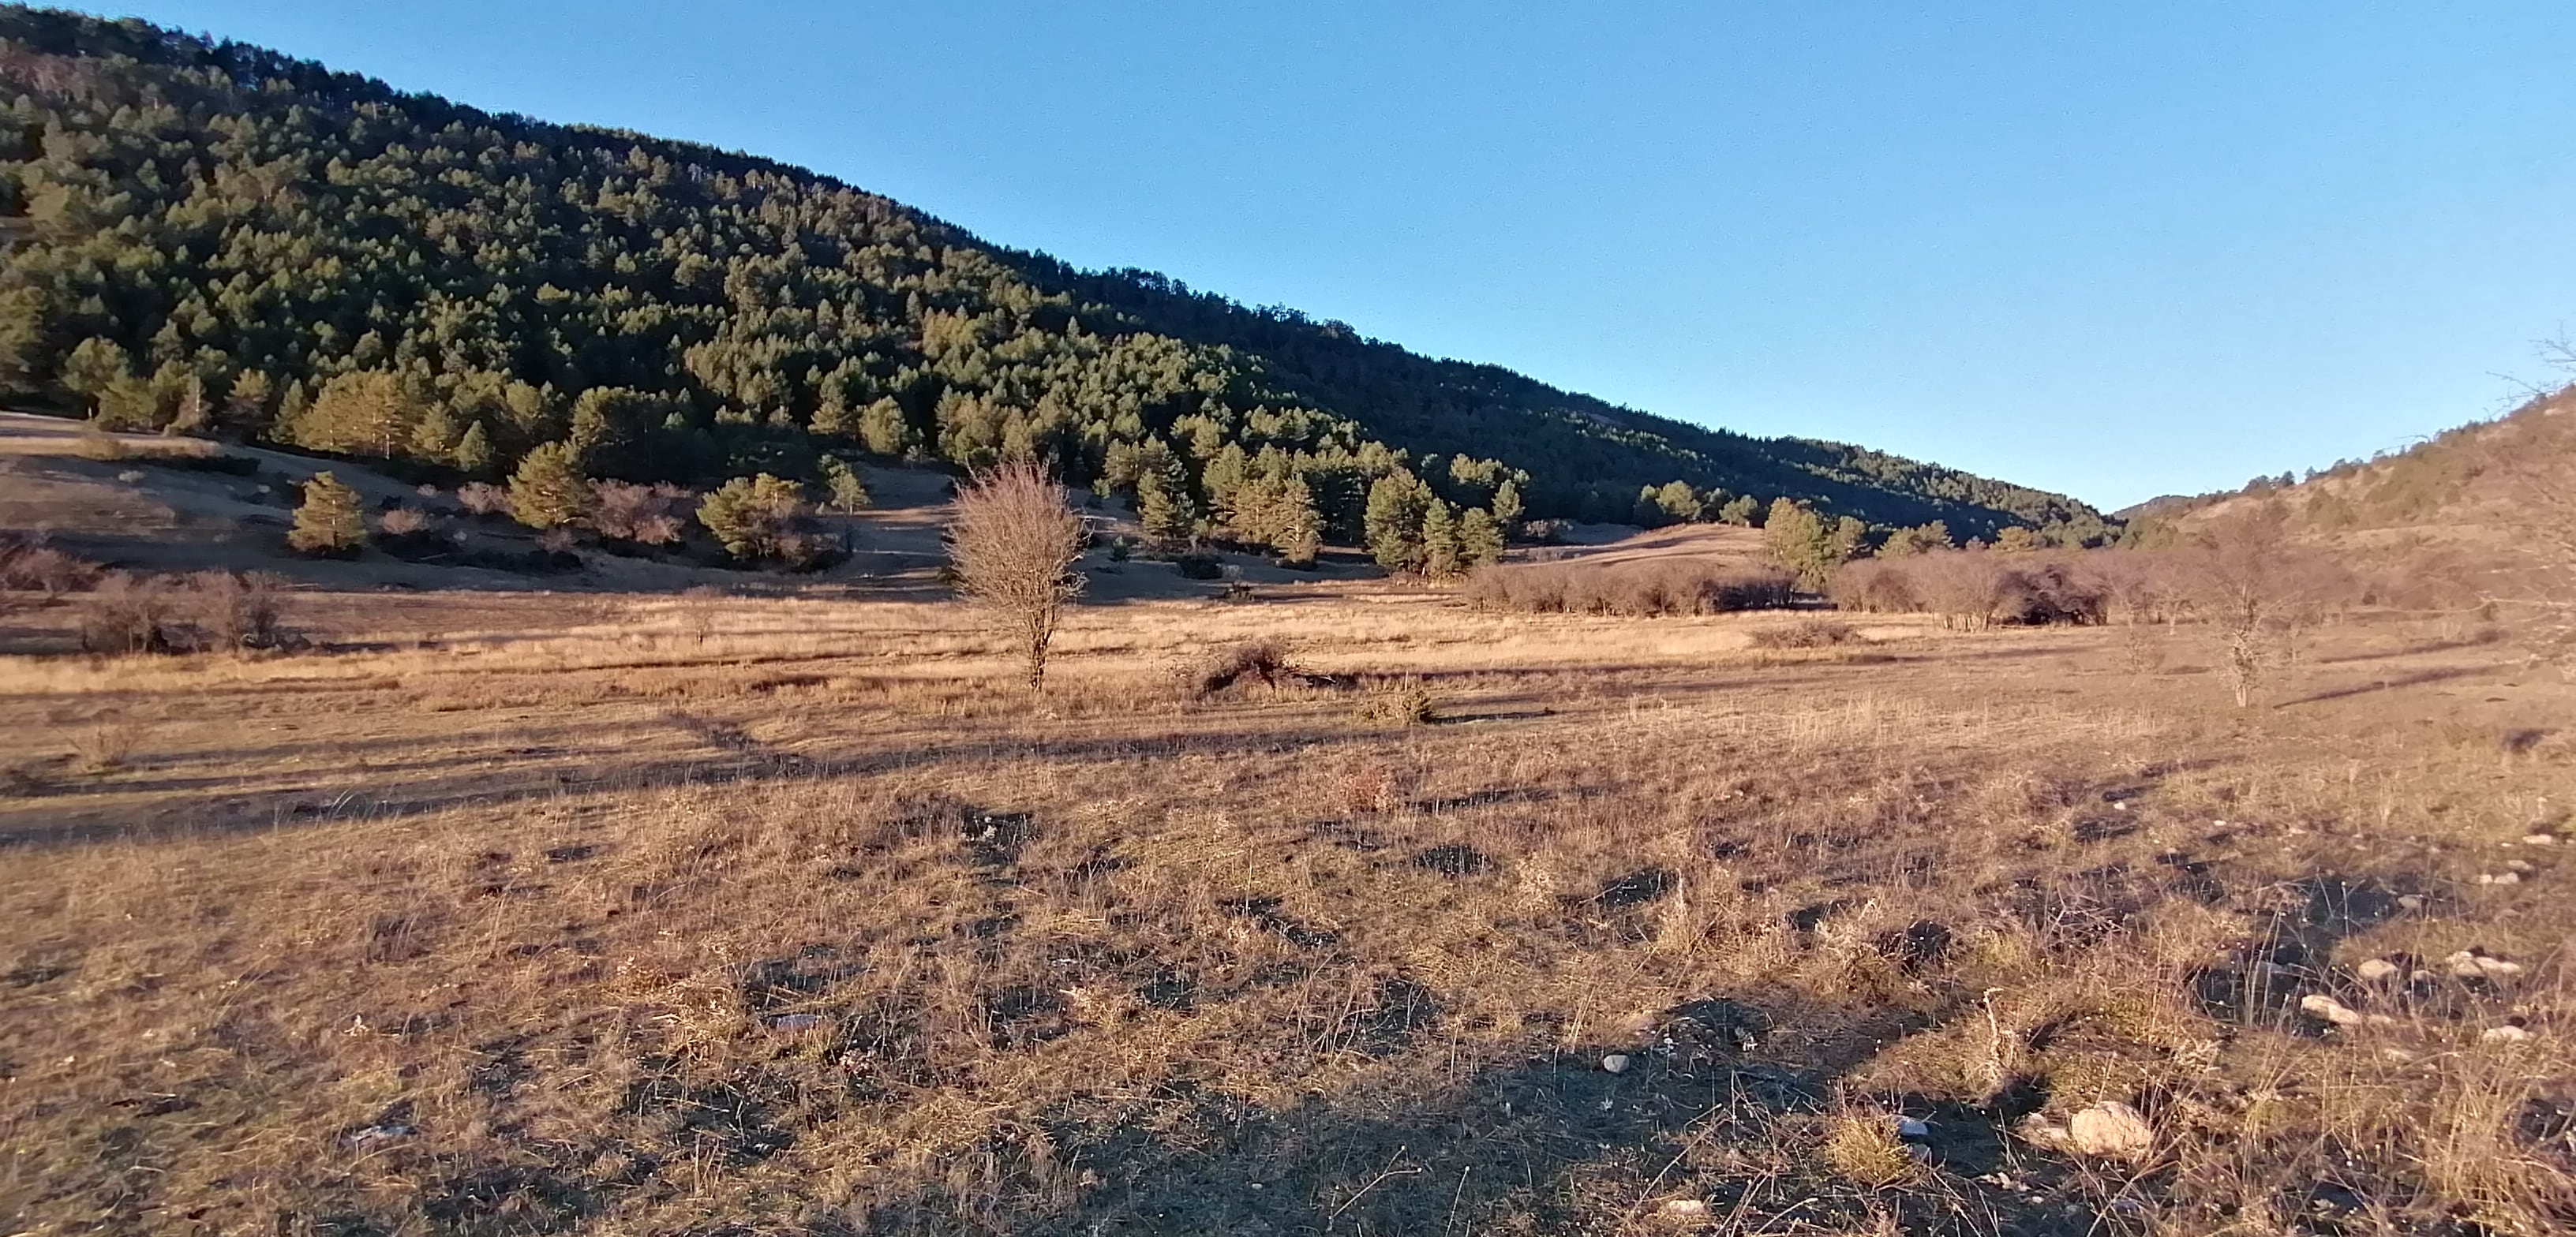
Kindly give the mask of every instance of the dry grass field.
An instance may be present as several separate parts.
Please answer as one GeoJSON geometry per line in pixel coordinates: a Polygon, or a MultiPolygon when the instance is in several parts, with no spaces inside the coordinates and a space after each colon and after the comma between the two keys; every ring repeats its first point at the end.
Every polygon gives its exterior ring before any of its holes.
{"type": "MultiPolygon", "coordinates": [[[[1829,648],[1782,647],[1799,614],[1646,620],[1481,614],[1441,594],[1279,585],[1248,601],[1108,600],[1075,608],[1044,698],[1026,696],[1004,643],[957,604],[804,596],[296,592],[285,616],[311,643],[287,654],[13,658],[0,673],[0,1230],[16,1233],[2545,1233],[2576,1225],[2576,1054],[2570,1054],[2570,688],[2462,623],[2366,614],[2325,629],[2256,708],[2234,708],[2192,626],[1946,633],[1928,619],[1878,618],[1829,648]],[[1294,672],[1200,694],[1191,669],[1255,639],[1284,641],[1294,672]],[[2085,1155],[2067,1144],[2114,1101],[2143,1117],[2148,1140],[2085,1155]]],[[[58,605],[13,616],[27,640],[68,619],[58,605]]]]}

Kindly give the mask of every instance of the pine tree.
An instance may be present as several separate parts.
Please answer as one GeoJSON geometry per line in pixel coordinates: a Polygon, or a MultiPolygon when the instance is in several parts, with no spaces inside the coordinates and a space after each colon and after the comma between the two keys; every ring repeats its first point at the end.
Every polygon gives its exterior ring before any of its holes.
{"type": "Polygon", "coordinates": [[[1822,593],[1838,567],[1858,553],[1865,526],[1848,515],[1829,527],[1815,512],[1784,496],[1774,502],[1764,523],[1766,541],[1776,562],[1796,575],[1800,589],[1812,593],[1822,593]]]}
{"type": "Polygon", "coordinates": [[[1456,536],[1459,557],[1463,566],[1470,568],[1489,565],[1500,560],[1506,543],[1500,523],[1483,508],[1468,508],[1459,517],[1456,536]]]}
{"type": "Polygon", "coordinates": [[[1437,497],[1432,497],[1424,508],[1421,536],[1422,546],[1422,566],[1424,574],[1436,579],[1456,577],[1463,569],[1456,517],[1450,505],[1437,497]]]}
{"type": "Polygon", "coordinates": [[[267,428],[269,403],[273,394],[271,381],[266,374],[258,370],[246,370],[236,376],[226,397],[221,418],[221,427],[225,432],[247,436],[256,436],[267,428]]]}
{"type": "Polygon", "coordinates": [[[1271,533],[1273,546],[1280,552],[1282,561],[1290,566],[1306,567],[1314,564],[1320,547],[1322,522],[1309,487],[1303,477],[1292,473],[1281,485],[1278,501],[1278,517],[1271,533]]]}
{"type": "Polygon", "coordinates": [[[1523,500],[1517,482],[1507,478],[1496,489],[1491,502],[1491,517],[1506,540],[1519,535],[1525,512],[1523,500]]]}
{"type": "Polygon", "coordinates": [[[296,510],[287,539],[291,549],[314,556],[349,556],[362,548],[366,535],[358,493],[338,480],[332,473],[324,470],[303,486],[303,501],[296,510]]]}
{"type": "Polygon", "coordinates": [[[1757,498],[1749,494],[1733,497],[1721,507],[1718,516],[1720,523],[1741,527],[1752,527],[1758,523],[1757,517],[1763,509],[1757,498]]]}
{"type": "Polygon", "coordinates": [[[461,436],[454,414],[442,404],[433,404],[420,415],[411,434],[411,453],[419,457],[443,463],[453,463],[461,436]]]}
{"type": "Polygon", "coordinates": [[[192,373],[181,381],[172,419],[164,429],[165,433],[177,435],[202,435],[212,427],[213,420],[211,407],[205,396],[202,378],[192,373]]]}
{"type": "Polygon", "coordinates": [[[850,437],[857,432],[860,417],[850,409],[841,391],[835,387],[829,387],[823,394],[810,423],[811,432],[817,435],[836,438],[850,437]]]}
{"type": "Polygon", "coordinates": [[[1424,561],[1423,524],[1431,495],[1427,487],[1408,472],[1399,470],[1378,478],[1369,489],[1364,518],[1364,532],[1372,558],[1388,572],[1409,572],[1421,570],[1424,561]]]}
{"type": "Polygon", "coordinates": [[[549,529],[577,523],[587,516],[592,497],[590,484],[577,465],[575,448],[568,442],[550,442],[532,449],[521,461],[510,480],[511,510],[515,519],[532,528],[549,529]]]}
{"type": "Polygon", "coordinates": [[[453,458],[456,467],[471,475],[481,476],[489,472],[495,462],[493,450],[483,423],[479,419],[470,423],[454,447],[453,458]]]}
{"type": "Polygon", "coordinates": [[[739,559],[774,558],[800,562],[807,552],[798,530],[808,511],[799,486],[792,482],[766,473],[732,479],[701,502],[697,516],[730,554],[739,559]]]}
{"type": "Polygon", "coordinates": [[[1199,516],[1188,486],[1188,474],[1178,455],[1158,441],[1149,442],[1140,455],[1140,471],[1137,482],[1138,512],[1145,533],[1153,538],[1178,539],[1191,536],[1199,516]]]}
{"type": "Polygon", "coordinates": [[[899,403],[890,396],[875,401],[859,415],[856,429],[861,445],[872,454],[888,457],[902,457],[916,444],[912,429],[899,403]]]}
{"type": "Polygon", "coordinates": [[[1675,480],[1654,491],[1654,504],[1663,518],[1664,523],[1690,522],[1698,519],[1702,505],[1699,497],[1687,482],[1675,480]]]}
{"type": "Polygon", "coordinates": [[[863,481],[849,464],[836,457],[824,456],[819,463],[819,469],[829,496],[827,509],[841,513],[855,513],[871,506],[871,498],[863,481]]]}

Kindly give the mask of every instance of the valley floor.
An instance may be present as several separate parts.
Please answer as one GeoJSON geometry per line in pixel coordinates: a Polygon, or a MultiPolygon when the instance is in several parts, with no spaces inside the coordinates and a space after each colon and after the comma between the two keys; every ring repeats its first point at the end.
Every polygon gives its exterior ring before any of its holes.
{"type": "Polygon", "coordinates": [[[287,617],[314,646],[257,657],[13,658],[0,677],[0,1228],[10,1232],[539,1233],[2540,1232],[2576,1224],[2569,1006],[2570,687],[2459,626],[2378,614],[2328,628],[2252,710],[2232,708],[2192,627],[1959,633],[1899,617],[1826,649],[1757,647],[1802,615],[1650,620],[1483,615],[1437,594],[1275,586],[1242,603],[1153,599],[1078,607],[1043,699],[1016,690],[997,638],[951,603],[613,594],[295,593],[287,617]],[[1176,670],[1246,638],[1284,639],[1301,673],[1199,696],[1176,670]],[[2106,1101],[2133,1106],[2153,1137],[2130,1157],[2075,1155],[2053,1131],[2106,1101]]]}

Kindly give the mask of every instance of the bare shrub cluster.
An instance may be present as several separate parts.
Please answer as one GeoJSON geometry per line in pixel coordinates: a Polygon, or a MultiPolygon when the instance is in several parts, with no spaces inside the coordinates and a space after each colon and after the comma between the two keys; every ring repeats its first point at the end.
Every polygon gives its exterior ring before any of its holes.
{"type": "Polygon", "coordinates": [[[1767,628],[1753,632],[1748,639],[1752,647],[1764,649],[1805,649],[1835,647],[1862,642],[1858,632],[1847,624],[1828,619],[1817,618],[1803,620],[1785,627],[1767,628]]]}
{"type": "Polygon", "coordinates": [[[1181,668],[1182,684],[1188,694],[1198,699],[1216,695],[1252,679],[1272,688],[1296,673],[1286,641],[1276,638],[1256,638],[1213,650],[1181,668]]]}
{"type": "Polygon", "coordinates": [[[683,487],[667,483],[650,485],[604,480],[593,486],[592,526],[604,537],[650,546],[665,546],[683,540],[694,495],[683,487]]]}
{"type": "Polygon", "coordinates": [[[139,576],[123,572],[108,573],[81,601],[80,638],[84,651],[106,655],[137,655],[194,651],[254,650],[284,647],[293,639],[281,620],[282,580],[267,574],[208,571],[188,575],[139,576]]]}
{"type": "Polygon", "coordinates": [[[1032,690],[1042,685],[1049,647],[1065,606],[1081,591],[1085,580],[1074,568],[1089,538],[1080,516],[1070,509],[1064,487],[1034,463],[1012,462],[975,478],[956,492],[948,535],[953,577],[960,592],[999,615],[1015,631],[1025,658],[1025,680],[1032,690]]]}
{"type": "Polygon", "coordinates": [[[65,593],[90,588],[105,570],[97,564],[47,544],[42,535],[0,534],[0,590],[41,592],[49,601],[65,593]]]}
{"type": "Polygon", "coordinates": [[[1832,578],[1827,594],[1838,608],[1867,613],[1933,613],[1941,616],[1946,627],[1972,631],[2000,625],[2094,624],[2108,619],[2111,593],[2105,579],[2078,566],[2075,556],[2042,558],[1979,549],[1934,552],[1889,559],[1866,559],[1844,565],[1832,578]]]}
{"type": "Polygon", "coordinates": [[[1468,581],[1466,596],[1477,605],[1518,611],[1651,617],[1669,615],[1705,615],[1788,605],[1794,582],[1787,572],[1776,569],[1683,562],[1589,565],[1576,561],[1492,566],[1478,570],[1468,581]]]}

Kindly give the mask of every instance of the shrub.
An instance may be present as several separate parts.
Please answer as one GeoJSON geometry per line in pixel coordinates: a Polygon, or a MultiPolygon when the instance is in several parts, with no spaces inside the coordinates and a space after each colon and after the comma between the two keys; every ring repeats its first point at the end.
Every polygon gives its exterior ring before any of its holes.
{"type": "Polygon", "coordinates": [[[1196,580],[1213,580],[1223,578],[1224,574],[1223,567],[1213,554],[1203,551],[1190,551],[1179,556],[1173,560],[1176,569],[1182,578],[1196,580]]]}
{"type": "Polygon", "coordinates": [[[684,488],[666,483],[651,486],[605,480],[593,487],[592,526],[604,537],[655,546],[674,544],[681,540],[686,530],[681,510],[692,494],[684,488]]]}
{"type": "Polygon", "coordinates": [[[292,549],[312,556],[343,557],[354,555],[365,542],[366,534],[357,493],[325,470],[303,486],[303,502],[297,509],[287,540],[292,549]]]}
{"type": "Polygon", "coordinates": [[[468,512],[479,517],[506,516],[510,514],[510,495],[507,489],[487,482],[475,481],[460,486],[456,492],[457,501],[468,512]]]}
{"type": "Polygon", "coordinates": [[[202,644],[210,648],[239,649],[265,649],[281,647],[290,639],[280,620],[280,596],[284,583],[272,574],[207,571],[196,574],[191,581],[191,593],[202,644]]]}
{"type": "Polygon", "coordinates": [[[1286,642],[1276,638],[1260,638],[1241,642],[1225,648],[1212,651],[1184,670],[1185,685],[1191,695],[1202,698],[1220,693],[1248,678],[1257,678],[1266,686],[1276,687],[1282,677],[1293,672],[1286,642]]]}
{"type": "Polygon", "coordinates": [[[41,591],[49,601],[63,594],[91,587],[104,571],[103,567],[43,543],[41,535],[0,535],[0,589],[41,591]]]}
{"type": "Polygon", "coordinates": [[[1706,562],[1674,561],[1592,566],[1579,561],[1485,567],[1470,576],[1466,591],[1470,601],[1495,608],[1544,613],[1555,612],[1650,617],[1664,615],[1706,615],[1785,605],[1791,598],[1791,578],[1784,572],[1769,568],[1721,567],[1706,562]]]}
{"type": "Polygon", "coordinates": [[[430,514],[417,508],[403,506],[385,512],[377,519],[380,533],[395,537],[405,537],[429,531],[434,527],[435,521],[430,514]]]}
{"type": "Polygon", "coordinates": [[[1785,627],[1763,629],[1752,633],[1748,639],[1753,647],[1767,649],[1802,649],[1832,647],[1858,642],[1860,638],[1857,632],[1848,625],[1826,619],[1806,619],[1785,627]]]}
{"type": "Polygon", "coordinates": [[[1365,695],[1354,709],[1354,716],[1362,722],[1405,726],[1429,724],[1437,717],[1432,695],[1415,679],[1408,677],[1383,683],[1365,695]]]}
{"type": "Polygon", "coordinates": [[[80,615],[80,637],[83,650],[104,655],[137,655],[175,651],[179,642],[174,639],[174,595],[166,581],[118,572],[106,576],[84,597],[80,615]]]}

